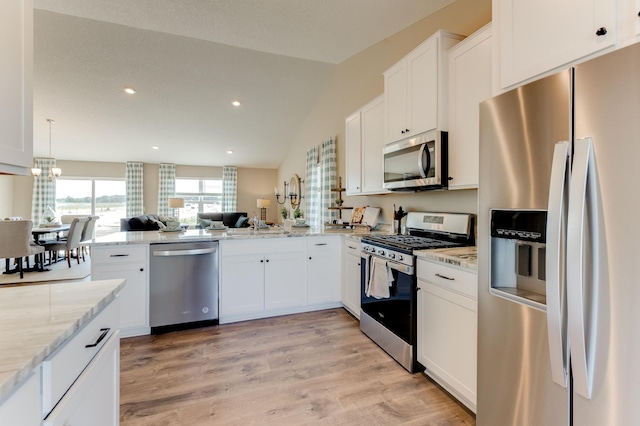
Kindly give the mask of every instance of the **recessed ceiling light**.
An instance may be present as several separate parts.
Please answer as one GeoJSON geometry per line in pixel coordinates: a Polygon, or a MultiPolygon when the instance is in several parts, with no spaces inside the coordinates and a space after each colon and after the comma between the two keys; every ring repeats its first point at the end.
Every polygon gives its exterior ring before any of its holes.
{"type": "Polygon", "coordinates": [[[237,107],[241,105],[241,103],[240,102],[236,100],[237,101],[233,101],[232,104],[232,105],[237,107]]]}
{"type": "Polygon", "coordinates": [[[233,154],[233,151],[231,150],[227,150],[226,153],[229,154],[233,154]]]}
{"type": "Polygon", "coordinates": [[[157,150],[159,150],[159,146],[154,146],[156,145],[152,146],[152,149],[157,150]]]}
{"type": "Polygon", "coordinates": [[[127,94],[135,94],[136,92],[136,90],[130,87],[125,87],[124,90],[127,94]]]}

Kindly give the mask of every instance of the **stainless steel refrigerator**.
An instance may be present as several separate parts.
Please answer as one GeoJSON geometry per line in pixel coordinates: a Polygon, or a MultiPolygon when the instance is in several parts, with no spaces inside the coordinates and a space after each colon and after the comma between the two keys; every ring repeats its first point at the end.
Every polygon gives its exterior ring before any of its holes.
{"type": "Polygon", "coordinates": [[[635,44],[485,101],[480,106],[480,173],[478,226],[478,270],[479,274],[477,426],[627,425],[640,423],[640,213],[640,44],[635,44]]]}

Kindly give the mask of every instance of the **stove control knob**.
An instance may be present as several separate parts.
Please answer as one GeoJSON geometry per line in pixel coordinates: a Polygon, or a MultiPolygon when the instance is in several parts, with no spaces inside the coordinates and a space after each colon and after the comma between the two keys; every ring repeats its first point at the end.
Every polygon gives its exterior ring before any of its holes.
{"type": "Polygon", "coordinates": [[[403,261],[404,259],[403,255],[398,255],[398,259],[399,261],[403,261]]]}
{"type": "Polygon", "coordinates": [[[386,254],[384,250],[380,249],[378,251],[377,249],[377,254],[383,256],[387,255],[386,254]]]}
{"type": "Polygon", "coordinates": [[[387,256],[391,259],[395,259],[395,254],[393,253],[391,253],[387,256]]]}

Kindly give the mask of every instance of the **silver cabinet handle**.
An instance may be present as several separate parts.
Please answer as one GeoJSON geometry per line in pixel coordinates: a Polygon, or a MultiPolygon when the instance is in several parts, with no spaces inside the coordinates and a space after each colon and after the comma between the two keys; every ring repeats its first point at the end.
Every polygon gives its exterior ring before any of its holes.
{"type": "Polygon", "coordinates": [[[325,246],[328,244],[326,243],[316,243],[315,246],[325,246]]]}
{"type": "Polygon", "coordinates": [[[127,257],[130,255],[128,254],[114,254],[110,255],[110,257],[127,257]]]}

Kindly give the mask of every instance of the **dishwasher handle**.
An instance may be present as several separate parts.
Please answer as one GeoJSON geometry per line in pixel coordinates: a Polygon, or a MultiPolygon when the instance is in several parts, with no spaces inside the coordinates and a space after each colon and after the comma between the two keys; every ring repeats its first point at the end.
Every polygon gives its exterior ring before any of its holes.
{"type": "Polygon", "coordinates": [[[165,250],[153,251],[153,256],[159,256],[163,257],[172,256],[183,256],[198,255],[215,253],[217,248],[204,248],[202,249],[198,249],[176,250],[165,250]]]}

